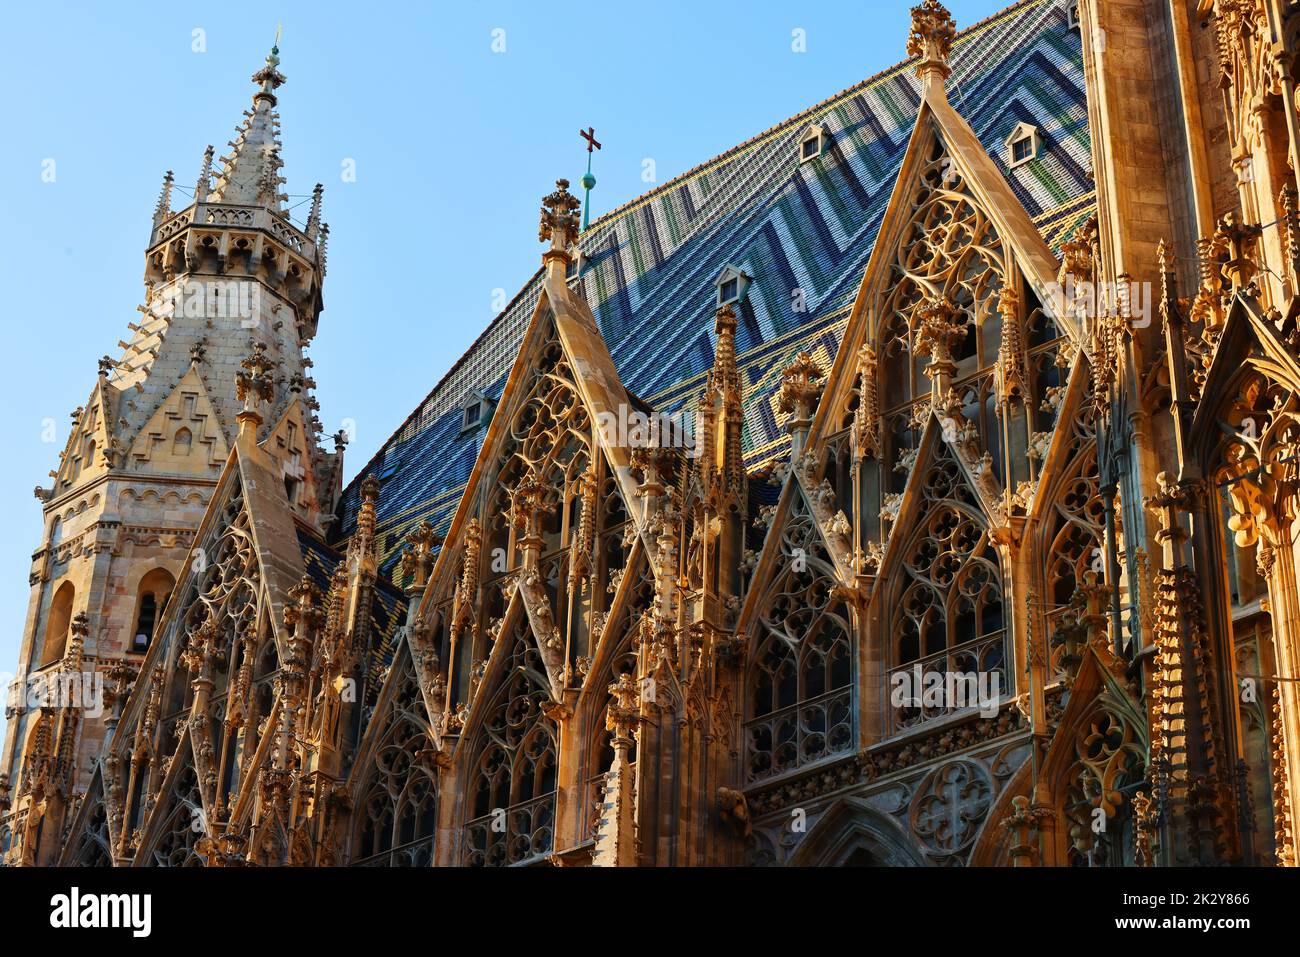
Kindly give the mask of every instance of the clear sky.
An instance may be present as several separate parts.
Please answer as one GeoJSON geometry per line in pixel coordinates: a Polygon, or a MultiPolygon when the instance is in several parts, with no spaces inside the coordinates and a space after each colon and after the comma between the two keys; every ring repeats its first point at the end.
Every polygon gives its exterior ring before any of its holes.
{"type": "MultiPolygon", "coordinates": [[[[587,160],[578,130],[593,125],[604,149],[595,155],[592,217],[653,187],[642,179],[648,158],[660,183],[904,58],[910,4],[897,0],[825,2],[483,3],[279,2],[212,4],[7,2],[0,51],[7,147],[0,150],[0,275],[3,279],[5,377],[10,398],[0,482],[6,509],[0,551],[0,674],[14,671],[30,593],[31,554],[40,542],[41,510],[31,491],[57,464],[74,408],[86,403],[101,355],[116,356],[143,299],[143,252],[164,170],[175,170],[178,209],[194,186],[207,143],[221,155],[254,91],[251,82],[282,23],[279,103],[287,190],[298,204],[321,181],[331,237],[320,332],[310,351],[326,432],[352,418],[356,437],[346,454],[349,480],[422,398],[539,265],[538,202],[560,175],[576,182],[587,160]],[[47,418],[57,425],[54,441],[42,441],[47,418]],[[347,161],[355,163],[355,183],[341,180],[347,161]]],[[[1009,5],[995,0],[947,0],[960,28],[1009,5]]]]}

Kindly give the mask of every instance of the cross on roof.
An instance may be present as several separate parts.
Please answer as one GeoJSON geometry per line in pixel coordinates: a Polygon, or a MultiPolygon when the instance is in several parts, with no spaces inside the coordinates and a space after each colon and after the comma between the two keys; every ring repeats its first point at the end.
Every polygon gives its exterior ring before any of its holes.
{"type": "Polygon", "coordinates": [[[594,127],[589,126],[587,130],[583,131],[580,130],[580,136],[586,140],[588,144],[586,148],[590,154],[595,149],[601,149],[603,145],[594,138],[594,127]]]}

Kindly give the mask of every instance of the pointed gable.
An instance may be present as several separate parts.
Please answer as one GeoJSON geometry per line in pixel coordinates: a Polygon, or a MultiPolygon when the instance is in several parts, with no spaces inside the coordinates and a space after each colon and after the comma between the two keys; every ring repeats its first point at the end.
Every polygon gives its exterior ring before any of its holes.
{"type": "Polygon", "coordinates": [[[330,496],[315,468],[316,450],[310,419],[300,395],[295,395],[268,434],[259,444],[272,461],[272,468],[279,473],[286,495],[295,515],[318,527],[322,516],[328,508],[330,496]]]}
{"type": "Polygon", "coordinates": [[[191,474],[214,474],[221,469],[230,451],[220,424],[220,418],[196,369],[191,367],[134,439],[127,457],[127,467],[134,470],[191,474]]]}
{"type": "Polygon", "coordinates": [[[430,699],[431,717],[456,724],[461,709],[469,707],[489,653],[485,629],[504,617],[515,596],[545,668],[551,694],[557,699],[592,653],[593,621],[609,606],[610,595],[591,592],[596,572],[619,573],[638,528],[631,505],[637,500],[628,447],[618,430],[637,407],[621,384],[589,308],[557,275],[548,278],[428,583],[417,617],[430,622],[429,644],[416,652],[436,657],[446,681],[430,699]]]}
{"type": "Polygon", "coordinates": [[[1054,337],[1058,329],[1078,341],[1073,317],[1051,315],[1058,263],[1032,221],[973,132],[942,95],[931,88],[922,98],[913,132],[839,349],[813,434],[821,437],[841,427],[845,406],[858,382],[860,350],[867,345],[875,352],[877,401],[884,410],[921,397],[928,389],[924,357],[915,350],[913,312],[928,297],[949,299],[964,311],[965,338],[956,345],[959,364],[955,377],[997,363],[1001,346],[1004,304],[998,298],[1004,288],[1016,297],[1016,338],[1028,341],[1034,334],[1033,324],[1054,337]]]}
{"type": "Polygon", "coordinates": [[[86,403],[75,415],[71,431],[56,472],[53,493],[56,497],[74,484],[106,471],[113,465],[117,455],[114,418],[118,391],[101,376],[86,403]]]}

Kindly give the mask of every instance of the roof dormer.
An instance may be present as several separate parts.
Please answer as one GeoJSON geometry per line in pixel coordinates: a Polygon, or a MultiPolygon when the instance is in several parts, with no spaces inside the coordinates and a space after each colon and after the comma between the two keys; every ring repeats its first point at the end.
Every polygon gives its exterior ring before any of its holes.
{"type": "Polygon", "coordinates": [[[491,417],[494,404],[491,398],[485,393],[476,389],[466,395],[461,404],[461,433],[475,431],[487,424],[491,417]]]}
{"type": "Polygon", "coordinates": [[[1007,150],[1006,157],[1008,168],[1012,169],[1025,164],[1037,158],[1040,144],[1040,140],[1037,127],[1028,123],[1020,122],[1013,129],[1004,142],[1007,150]]]}
{"type": "Polygon", "coordinates": [[[825,127],[819,124],[813,124],[805,132],[799,140],[799,162],[803,163],[814,159],[821,155],[827,143],[828,137],[825,127]]]}
{"type": "Polygon", "coordinates": [[[743,299],[752,280],[745,272],[737,267],[727,264],[723,269],[715,281],[717,307],[737,303],[743,299]]]}

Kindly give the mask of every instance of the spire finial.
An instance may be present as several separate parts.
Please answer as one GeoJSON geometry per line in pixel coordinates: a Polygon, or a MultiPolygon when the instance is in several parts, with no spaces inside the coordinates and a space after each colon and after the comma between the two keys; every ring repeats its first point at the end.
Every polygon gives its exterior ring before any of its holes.
{"type": "Polygon", "coordinates": [[[908,38],[906,50],[909,56],[920,56],[916,71],[927,87],[934,86],[942,90],[944,81],[952,72],[948,62],[956,32],[955,23],[949,11],[937,0],[925,0],[911,9],[912,26],[908,38]]]}
{"type": "Polygon", "coordinates": [[[592,160],[594,150],[601,149],[603,145],[594,138],[594,127],[589,126],[585,131],[580,130],[580,136],[587,141],[588,163],[586,172],[580,181],[584,189],[582,229],[584,232],[588,228],[590,207],[590,191],[596,184],[596,179],[591,170],[592,160]]]}
{"type": "Polygon", "coordinates": [[[156,227],[171,214],[171,195],[174,178],[172,170],[167,170],[163,180],[163,184],[155,210],[153,222],[156,227]]]}
{"type": "Polygon", "coordinates": [[[266,59],[264,67],[252,76],[252,81],[262,87],[254,97],[255,104],[259,98],[266,97],[270,99],[270,103],[273,107],[277,101],[273,91],[286,82],[286,78],[277,70],[280,60],[278,54],[278,46],[280,30],[277,25],[276,39],[266,59]]]}
{"type": "Polygon", "coordinates": [[[543,199],[540,217],[539,242],[551,242],[551,247],[543,256],[543,262],[560,261],[566,267],[570,260],[568,249],[578,238],[578,209],[581,204],[568,190],[569,183],[568,179],[558,179],[556,183],[557,189],[543,199]]]}
{"type": "Polygon", "coordinates": [[[207,201],[209,194],[211,179],[211,170],[214,153],[213,145],[208,145],[205,151],[201,171],[194,190],[194,201],[199,204],[207,201]]]}
{"type": "Polygon", "coordinates": [[[278,42],[266,59],[266,65],[251,78],[259,87],[253,96],[252,110],[245,112],[245,118],[230,144],[232,151],[220,158],[221,168],[217,174],[215,186],[208,193],[209,201],[244,206],[266,206],[278,215],[284,215],[283,204],[285,197],[278,189],[285,181],[279,174],[281,166],[278,119],[274,109],[277,102],[275,91],[286,79],[276,68],[279,63],[278,42]]]}
{"type": "Polygon", "coordinates": [[[305,233],[309,240],[315,241],[320,227],[320,223],[323,188],[323,184],[317,183],[313,190],[311,205],[305,228],[305,233]]]}
{"type": "Polygon", "coordinates": [[[262,408],[274,401],[274,364],[268,355],[265,343],[254,340],[249,353],[241,363],[241,371],[236,374],[237,400],[243,404],[242,411],[235,417],[239,423],[241,436],[246,431],[255,441],[257,429],[263,422],[262,408]]]}

